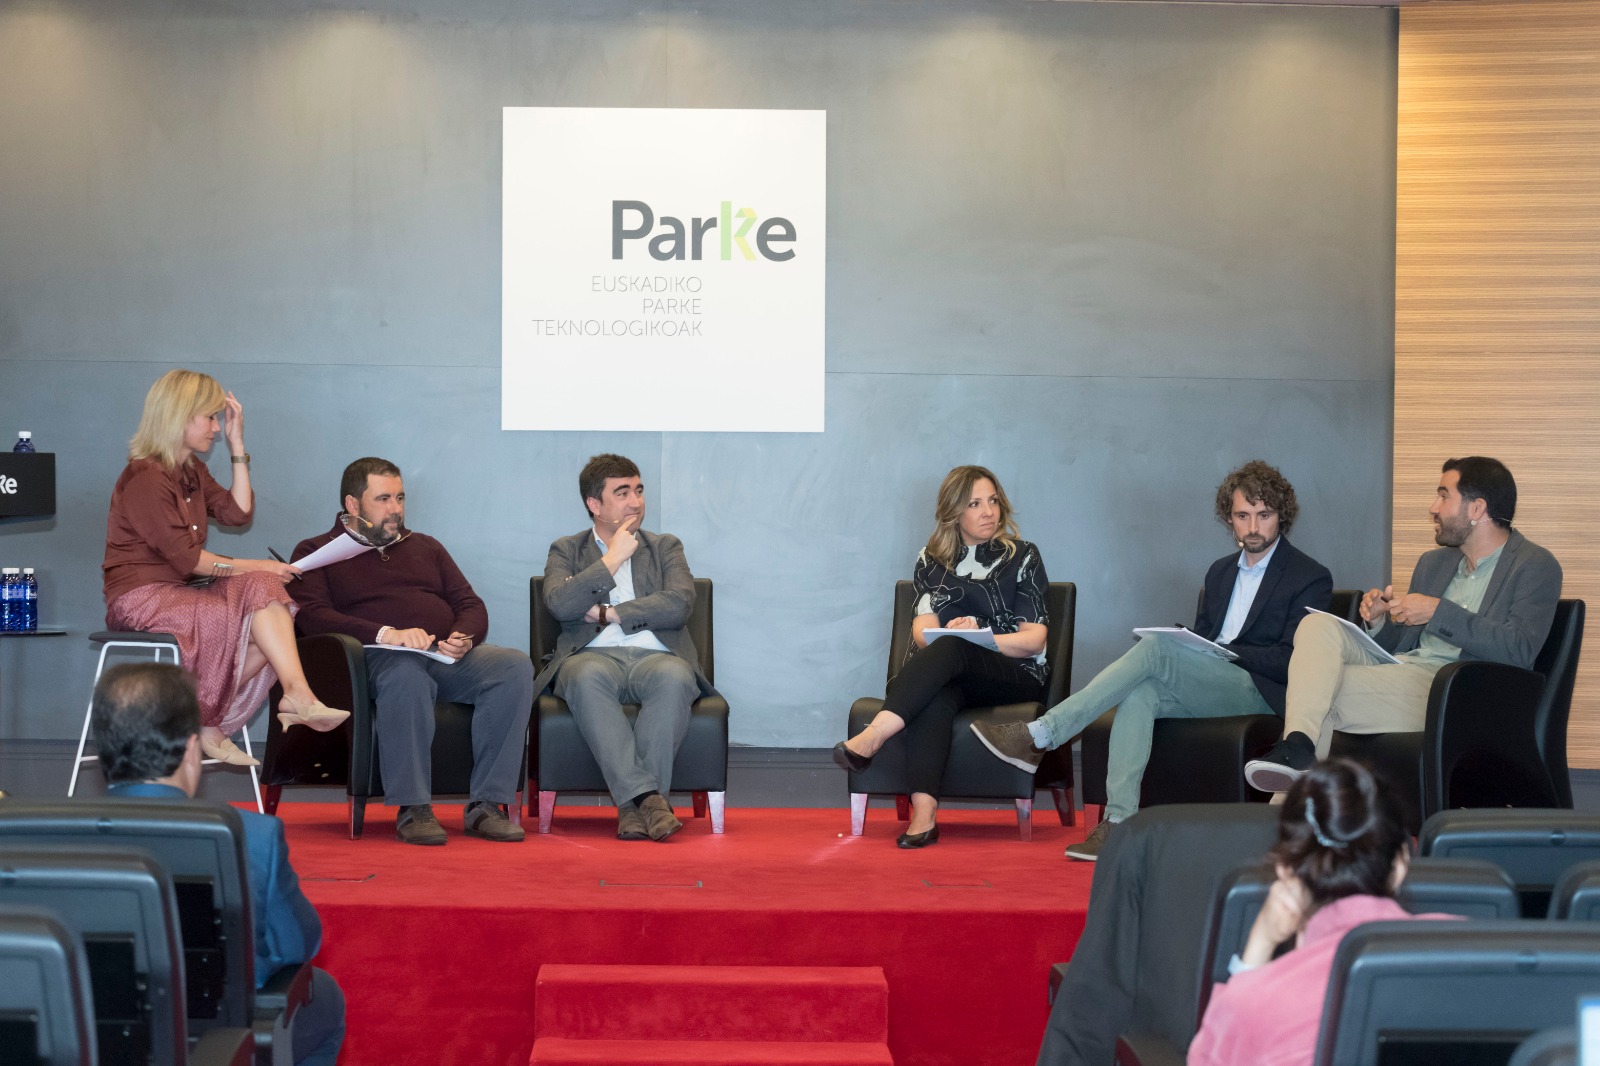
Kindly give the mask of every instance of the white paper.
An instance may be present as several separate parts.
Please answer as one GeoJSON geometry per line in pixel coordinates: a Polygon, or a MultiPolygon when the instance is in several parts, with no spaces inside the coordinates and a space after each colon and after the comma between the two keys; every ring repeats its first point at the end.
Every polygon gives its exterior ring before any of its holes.
{"type": "Polygon", "coordinates": [[[426,649],[419,649],[402,646],[378,644],[365,644],[364,648],[386,651],[406,652],[423,655],[431,659],[448,665],[453,664],[458,660],[430,648],[426,649]]]}
{"type": "Polygon", "coordinates": [[[956,629],[928,628],[923,630],[923,636],[926,643],[930,643],[942,636],[955,636],[991,650],[999,651],[992,628],[987,627],[980,629],[956,629]]]}
{"type": "Polygon", "coordinates": [[[1354,634],[1358,642],[1364,649],[1384,663],[1397,664],[1400,660],[1377,644],[1365,629],[1340,616],[1310,607],[1306,607],[1309,613],[1323,614],[1336,620],[1354,634]]]}
{"type": "Polygon", "coordinates": [[[1132,630],[1136,636],[1142,638],[1147,635],[1156,635],[1168,637],[1175,640],[1182,646],[1229,661],[1235,661],[1240,657],[1234,652],[1184,627],[1140,627],[1132,630]]]}
{"type": "Polygon", "coordinates": [[[291,564],[303,571],[310,571],[352,558],[372,549],[371,545],[362,544],[342,532],[326,544],[291,564]]]}

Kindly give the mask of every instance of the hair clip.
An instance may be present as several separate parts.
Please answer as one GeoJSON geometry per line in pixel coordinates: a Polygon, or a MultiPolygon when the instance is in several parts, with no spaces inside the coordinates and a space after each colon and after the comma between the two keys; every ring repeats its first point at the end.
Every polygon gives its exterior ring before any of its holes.
{"type": "Polygon", "coordinates": [[[1327,836],[1319,824],[1316,817],[1314,798],[1307,796],[1306,801],[1306,818],[1319,844],[1325,847],[1336,849],[1342,849],[1348,846],[1349,841],[1338,841],[1327,836]]]}

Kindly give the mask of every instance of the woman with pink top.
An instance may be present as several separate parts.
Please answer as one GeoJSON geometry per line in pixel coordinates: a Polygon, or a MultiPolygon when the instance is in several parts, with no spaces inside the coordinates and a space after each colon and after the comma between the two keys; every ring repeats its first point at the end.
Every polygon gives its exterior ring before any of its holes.
{"type": "Polygon", "coordinates": [[[1345,933],[1362,923],[1413,918],[1393,897],[1409,866],[1410,844],[1394,800],[1363,765],[1337,758],[1318,764],[1292,786],[1281,809],[1278,842],[1270,854],[1278,876],[1239,956],[1232,961],[1230,981],[1214,989],[1201,1026],[1188,1051],[1188,1066],[1310,1066],[1313,1060],[1334,955],[1345,933]],[[1293,937],[1295,949],[1274,960],[1275,950],[1293,937]]]}

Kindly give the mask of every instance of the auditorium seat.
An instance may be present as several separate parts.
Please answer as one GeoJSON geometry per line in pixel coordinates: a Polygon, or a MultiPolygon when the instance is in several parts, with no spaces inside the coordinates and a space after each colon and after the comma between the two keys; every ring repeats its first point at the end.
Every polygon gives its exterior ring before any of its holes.
{"type": "Polygon", "coordinates": [[[272,1063],[273,1050],[290,1046],[294,1015],[309,998],[312,970],[310,963],[283,967],[257,991],[253,959],[254,931],[242,821],[232,807],[200,801],[123,800],[73,801],[10,800],[0,806],[0,846],[36,846],[68,842],[137,850],[154,857],[174,880],[179,911],[186,978],[185,1012],[190,1030],[200,1034],[217,1027],[250,1029],[261,1063],[272,1063]]]}
{"type": "Polygon", "coordinates": [[[1444,858],[1473,858],[1493,862],[1506,872],[1520,895],[1524,917],[1545,917],[1553,890],[1567,869],[1579,863],[1600,859],[1600,815],[1555,809],[1476,809],[1444,811],[1429,818],[1422,828],[1418,843],[1419,855],[1444,858]]]}
{"type": "MultiPolygon", "coordinates": [[[[1071,746],[1047,753],[1036,774],[1030,774],[995,758],[970,729],[973,721],[1026,722],[1034,720],[1069,693],[1074,639],[1075,585],[1069,582],[1051,582],[1047,591],[1048,631],[1046,657],[1051,671],[1044,701],[989,707],[969,707],[956,714],[952,727],[952,741],[939,800],[1013,800],[1022,840],[1030,840],[1033,797],[1037,788],[1051,788],[1061,825],[1075,824],[1071,746]]],[[[867,770],[848,773],[852,835],[863,833],[869,795],[895,795],[900,820],[910,819],[906,763],[906,744],[903,733],[890,738],[875,755],[867,770]]],[[[905,662],[910,648],[914,593],[912,581],[896,582],[887,674],[891,680],[905,662]]],[[[884,698],[857,699],[849,711],[847,737],[859,733],[884,707],[884,698]]]]}
{"type": "Polygon", "coordinates": [[[1575,1026],[1567,1025],[1543,1030],[1530,1036],[1517,1049],[1506,1066],[1579,1066],[1578,1032],[1575,1026]]]}
{"type": "Polygon", "coordinates": [[[1600,921],[1600,859],[1578,863],[1567,868],[1562,874],[1553,891],[1547,915],[1554,920],[1600,921]]]}
{"type": "Polygon", "coordinates": [[[0,1059],[39,1066],[92,1066],[100,1061],[96,1043],[90,975],[82,940],[49,909],[10,905],[0,900],[0,1050],[0,1059]]]}
{"type": "MultiPolygon", "coordinates": [[[[1270,796],[1247,785],[1243,773],[1245,763],[1269,750],[1282,736],[1283,718],[1274,714],[1248,714],[1217,718],[1168,718],[1155,721],[1150,755],[1141,784],[1140,808],[1172,803],[1265,802],[1270,796]]],[[[1098,808],[1102,815],[1106,800],[1106,783],[1110,732],[1117,712],[1114,707],[1093,722],[1080,734],[1084,806],[1098,808]]],[[[1357,617],[1361,593],[1355,590],[1333,590],[1330,612],[1353,621],[1357,617]]],[[[1196,613],[1204,608],[1205,589],[1200,590],[1196,613]]]]}
{"type": "Polygon", "coordinates": [[[1472,922],[1422,921],[1368,923],[1348,932],[1336,952],[1318,1039],[1315,1066],[1385,1066],[1503,1060],[1532,1032],[1572,1021],[1578,997],[1593,993],[1600,968],[1600,927],[1538,920],[1472,922]]]}
{"type": "MultiPolygon", "coordinates": [[[[538,794],[539,832],[549,833],[558,792],[608,792],[604,778],[565,701],[548,691],[536,696],[531,732],[533,746],[529,792],[538,794]]],[[[727,772],[729,706],[721,695],[699,697],[692,705],[688,730],[673,763],[673,790],[691,793],[694,817],[710,816],[712,833],[723,833],[727,772]]],[[[695,601],[686,628],[698,654],[701,673],[715,685],[713,583],[707,578],[694,579],[695,601]]],[[[530,643],[536,674],[555,650],[561,627],[544,604],[542,574],[530,580],[530,643]]],[[[623,706],[631,722],[640,710],[636,704],[623,706]]]]}

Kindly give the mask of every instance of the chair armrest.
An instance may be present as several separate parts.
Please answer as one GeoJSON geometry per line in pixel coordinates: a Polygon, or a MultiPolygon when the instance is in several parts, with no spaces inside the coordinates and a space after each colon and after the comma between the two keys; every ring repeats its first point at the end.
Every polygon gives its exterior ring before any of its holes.
{"type": "Polygon", "coordinates": [[[365,649],[359,641],[344,634],[329,633],[299,638],[296,645],[308,683],[326,705],[350,710],[353,717],[366,718],[369,713],[366,685],[365,649]]]}
{"type": "Polygon", "coordinates": [[[1184,1066],[1186,1058],[1184,1053],[1159,1037],[1144,1035],[1124,1035],[1118,1037],[1114,1055],[1115,1066],[1184,1066]]]}
{"type": "Polygon", "coordinates": [[[254,1055],[253,1037],[249,1029],[217,1028],[209,1031],[201,1037],[188,1056],[188,1066],[252,1066],[254,1055]]]}
{"type": "Polygon", "coordinates": [[[283,967],[273,973],[255,995],[255,1014],[257,1018],[270,1017],[282,1014],[285,1020],[285,1024],[289,1024],[299,1007],[310,1001],[313,966],[307,962],[283,967]]]}

